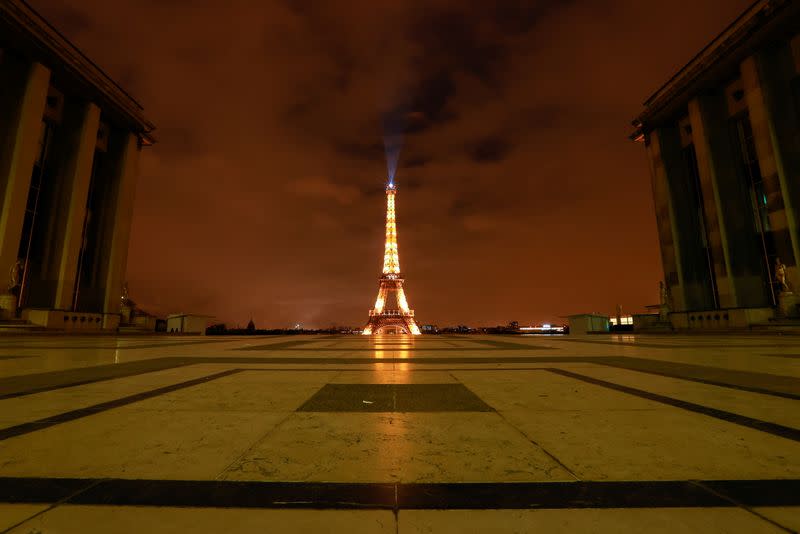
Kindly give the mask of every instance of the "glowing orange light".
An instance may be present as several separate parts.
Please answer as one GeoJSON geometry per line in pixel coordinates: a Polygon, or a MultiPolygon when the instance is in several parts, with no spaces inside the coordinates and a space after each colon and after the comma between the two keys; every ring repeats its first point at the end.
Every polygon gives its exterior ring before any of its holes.
{"type": "Polygon", "coordinates": [[[403,287],[399,259],[395,205],[396,188],[392,183],[386,189],[387,198],[386,221],[386,234],[382,273],[378,295],[376,299],[374,309],[369,312],[370,319],[362,334],[368,335],[384,333],[386,329],[396,329],[414,335],[421,335],[420,330],[414,319],[414,311],[410,309],[403,287]],[[394,293],[397,303],[397,310],[385,308],[390,293],[394,293]]]}

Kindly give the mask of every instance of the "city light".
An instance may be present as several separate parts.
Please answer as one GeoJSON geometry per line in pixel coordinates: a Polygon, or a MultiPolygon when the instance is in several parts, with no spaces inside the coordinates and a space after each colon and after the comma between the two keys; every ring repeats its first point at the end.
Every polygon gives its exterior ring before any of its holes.
{"type": "Polygon", "coordinates": [[[520,327],[519,330],[523,332],[530,333],[563,333],[567,330],[564,326],[558,325],[553,325],[545,323],[539,326],[520,327]]]}

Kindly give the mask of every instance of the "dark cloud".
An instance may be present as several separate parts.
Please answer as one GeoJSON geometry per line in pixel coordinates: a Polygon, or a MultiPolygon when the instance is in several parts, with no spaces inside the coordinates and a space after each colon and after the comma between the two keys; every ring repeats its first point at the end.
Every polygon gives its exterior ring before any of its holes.
{"type": "Polygon", "coordinates": [[[408,169],[423,167],[432,161],[432,157],[427,155],[414,155],[404,158],[401,162],[401,168],[408,169]]]}
{"type": "Polygon", "coordinates": [[[377,180],[372,183],[362,184],[359,189],[362,194],[366,197],[373,199],[377,197],[383,197],[385,193],[385,184],[377,180]]]}
{"type": "Polygon", "coordinates": [[[448,106],[456,92],[456,86],[451,74],[445,70],[440,70],[423,78],[408,89],[407,93],[399,97],[392,108],[386,111],[381,118],[386,133],[390,135],[396,135],[400,134],[409,135],[419,134],[432,128],[457,119],[457,114],[452,107],[448,106]]]}
{"type": "Polygon", "coordinates": [[[490,135],[480,139],[467,147],[467,152],[472,161],[479,163],[495,163],[501,161],[506,158],[513,148],[511,141],[507,138],[500,135],[490,135]]]}
{"type": "Polygon", "coordinates": [[[446,71],[442,70],[427,77],[416,87],[410,106],[411,111],[424,118],[424,122],[420,120],[420,124],[411,131],[415,133],[422,131],[433,125],[447,121],[451,121],[457,118],[455,110],[448,108],[448,104],[456,91],[456,86],[451,74],[446,71]]]}
{"type": "Polygon", "coordinates": [[[510,0],[503,2],[493,2],[481,3],[490,13],[490,17],[504,33],[515,35],[524,34],[533,30],[535,25],[546,20],[553,11],[568,9],[578,2],[574,0],[510,0]]]}
{"type": "Polygon", "coordinates": [[[384,157],[384,145],[377,143],[339,142],[334,145],[336,152],[341,155],[348,158],[371,161],[383,161],[384,157]]]}
{"type": "Polygon", "coordinates": [[[486,195],[481,192],[467,189],[460,189],[456,191],[448,210],[448,215],[458,218],[474,215],[497,210],[504,205],[503,201],[499,201],[494,196],[486,195]]]}
{"type": "Polygon", "coordinates": [[[446,68],[450,71],[460,71],[474,76],[486,83],[493,82],[496,74],[504,65],[508,50],[503,42],[489,32],[481,32],[486,21],[478,14],[454,6],[445,10],[425,14],[411,29],[410,38],[420,43],[423,52],[417,59],[418,66],[424,68],[432,63],[439,68],[446,68]]]}

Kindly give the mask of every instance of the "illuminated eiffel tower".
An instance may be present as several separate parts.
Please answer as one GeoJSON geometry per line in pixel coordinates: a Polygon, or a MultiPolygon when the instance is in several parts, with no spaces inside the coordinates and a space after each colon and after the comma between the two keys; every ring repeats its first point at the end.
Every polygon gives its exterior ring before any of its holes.
{"type": "Polygon", "coordinates": [[[396,186],[390,181],[386,188],[387,201],[385,250],[382,275],[379,281],[379,291],[375,304],[374,309],[369,312],[369,320],[362,333],[366,335],[377,334],[404,334],[419,335],[420,331],[414,319],[414,311],[410,310],[403,288],[403,279],[400,269],[398,252],[395,207],[396,186]],[[389,296],[395,296],[396,308],[388,307],[389,296]]]}

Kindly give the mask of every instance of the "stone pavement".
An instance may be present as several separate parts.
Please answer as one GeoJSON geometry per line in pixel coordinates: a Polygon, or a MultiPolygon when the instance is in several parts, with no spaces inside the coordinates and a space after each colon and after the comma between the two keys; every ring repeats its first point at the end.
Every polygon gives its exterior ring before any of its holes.
{"type": "Polygon", "coordinates": [[[756,335],[748,336],[597,336],[581,337],[441,336],[368,338],[356,336],[214,337],[0,337],[0,532],[30,533],[69,532],[388,532],[786,532],[800,529],[800,337],[756,335]]]}

